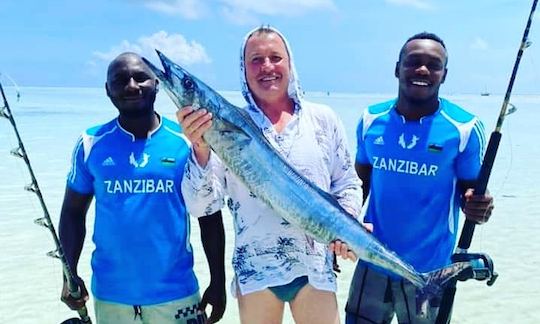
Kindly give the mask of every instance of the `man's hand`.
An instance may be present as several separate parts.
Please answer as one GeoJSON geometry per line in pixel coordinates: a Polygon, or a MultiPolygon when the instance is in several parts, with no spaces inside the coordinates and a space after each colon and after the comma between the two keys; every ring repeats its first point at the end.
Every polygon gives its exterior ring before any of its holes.
{"type": "Polygon", "coordinates": [[[75,311],[81,309],[89,299],[88,292],[82,279],[77,278],[77,283],[79,287],[80,293],[80,297],[76,298],[72,297],[69,291],[68,286],[66,280],[64,280],[62,292],[61,297],[61,301],[65,303],[70,309],[75,311]]]}
{"type": "MultiPolygon", "coordinates": [[[[334,271],[340,274],[341,270],[337,261],[337,255],[340,255],[344,259],[351,259],[354,263],[357,259],[357,256],[348,248],[347,244],[339,240],[335,240],[329,244],[329,251],[334,252],[333,259],[333,271],[334,271]]],[[[366,230],[371,233],[373,230],[373,224],[369,223],[361,223],[366,230]]]]}
{"type": "Polygon", "coordinates": [[[467,189],[463,196],[463,204],[462,209],[467,219],[472,221],[478,224],[482,224],[488,221],[494,208],[493,201],[493,197],[487,193],[483,195],[474,195],[474,189],[467,189]]]}
{"type": "Polygon", "coordinates": [[[353,261],[353,262],[357,260],[357,256],[356,255],[353,251],[349,249],[347,244],[346,243],[339,240],[334,240],[336,241],[331,242],[328,247],[329,251],[334,252],[336,256],[340,256],[344,259],[349,259],[353,261]]]}
{"type": "Polygon", "coordinates": [[[225,311],[226,305],[226,293],[224,285],[216,285],[211,283],[205,291],[201,300],[200,307],[201,311],[205,312],[206,308],[208,304],[212,305],[212,311],[210,316],[207,321],[207,324],[216,323],[222,318],[225,311]]]}

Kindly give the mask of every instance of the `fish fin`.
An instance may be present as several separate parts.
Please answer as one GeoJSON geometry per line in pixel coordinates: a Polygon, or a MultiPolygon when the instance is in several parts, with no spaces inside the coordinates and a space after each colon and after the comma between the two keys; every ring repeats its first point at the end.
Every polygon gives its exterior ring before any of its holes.
{"type": "Polygon", "coordinates": [[[219,123],[219,127],[216,127],[215,131],[219,132],[223,142],[234,143],[234,149],[232,143],[230,149],[236,151],[240,151],[249,146],[253,139],[251,135],[241,128],[226,119],[222,119],[222,123],[219,123]]]}
{"type": "Polygon", "coordinates": [[[233,133],[237,136],[239,136],[246,137],[251,139],[251,136],[248,135],[247,132],[237,125],[229,120],[229,118],[225,118],[221,117],[221,123],[219,123],[219,128],[218,126],[217,130],[224,135],[231,133],[233,133]]]}
{"type": "Polygon", "coordinates": [[[449,283],[449,281],[458,276],[464,271],[471,267],[471,262],[456,262],[442,268],[426,273],[422,274],[427,283],[425,287],[417,290],[416,301],[416,311],[418,316],[425,317],[431,317],[429,310],[430,300],[437,299],[435,300],[440,300],[445,286],[449,283]]]}

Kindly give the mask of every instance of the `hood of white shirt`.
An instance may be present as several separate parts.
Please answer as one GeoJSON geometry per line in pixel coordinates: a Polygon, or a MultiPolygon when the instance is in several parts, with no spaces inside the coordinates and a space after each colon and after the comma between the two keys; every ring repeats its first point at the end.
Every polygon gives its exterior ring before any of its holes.
{"type": "MultiPolygon", "coordinates": [[[[290,70],[289,74],[288,93],[289,97],[293,100],[298,108],[300,109],[303,95],[300,87],[297,73],[295,68],[293,56],[288,41],[283,35],[283,34],[273,27],[269,26],[264,26],[279,35],[283,41],[289,57],[289,65],[290,70]]],[[[240,78],[242,95],[248,104],[249,107],[261,111],[260,107],[258,107],[249,89],[246,77],[245,66],[245,49],[247,41],[252,34],[257,31],[260,27],[256,27],[245,35],[240,51],[240,78]]]]}

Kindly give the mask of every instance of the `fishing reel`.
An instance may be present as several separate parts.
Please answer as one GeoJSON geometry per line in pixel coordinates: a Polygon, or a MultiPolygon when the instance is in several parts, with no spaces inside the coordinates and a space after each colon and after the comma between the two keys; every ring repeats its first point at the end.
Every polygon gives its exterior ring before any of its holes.
{"type": "Polygon", "coordinates": [[[494,271],[494,265],[492,260],[487,254],[481,253],[455,253],[452,257],[452,262],[470,262],[471,267],[464,270],[458,275],[457,279],[460,281],[465,281],[470,279],[474,279],[480,281],[487,280],[487,285],[489,286],[493,285],[499,275],[494,271]]]}

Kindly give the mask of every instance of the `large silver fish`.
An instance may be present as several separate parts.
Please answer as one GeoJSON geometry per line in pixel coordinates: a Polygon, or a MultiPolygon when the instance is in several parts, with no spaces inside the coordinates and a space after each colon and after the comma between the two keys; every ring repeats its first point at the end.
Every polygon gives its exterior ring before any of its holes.
{"type": "Polygon", "coordinates": [[[470,265],[463,263],[458,263],[442,269],[425,274],[420,273],[388,249],[364,228],[361,224],[339,205],[336,199],[313,184],[292,167],[277,153],[245,110],[233,105],[211,88],[157,51],[165,71],[160,70],[147,60],[143,59],[155,74],[168,94],[179,109],[190,105],[195,109],[204,108],[213,114],[212,126],[204,135],[204,139],[223,162],[256,196],[267,204],[279,215],[291,223],[306,231],[319,241],[326,243],[339,239],[345,242],[359,258],[388,270],[408,280],[421,289],[424,293],[429,295],[438,293],[442,284],[470,265]]]}

